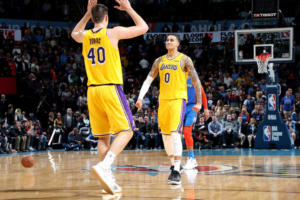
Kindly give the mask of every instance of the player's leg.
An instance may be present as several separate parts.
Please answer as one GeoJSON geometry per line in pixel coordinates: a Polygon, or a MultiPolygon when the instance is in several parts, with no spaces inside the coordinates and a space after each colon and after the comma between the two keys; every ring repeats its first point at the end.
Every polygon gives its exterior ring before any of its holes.
{"type": "Polygon", "coordinates": [[[193,147],[194,143],[192,135],[193,124],[194,124],[196,117],[196,112],[192,110],[192,107],[193,105],[189,106],[187,106],[184,123],[184,127],[183,131],[186,145],[187,146],[188,154],[188,158],[186,163],[184,167],[184,169],[192,169],[196,167],[197,165],[196,159],[194,155],[193,147]]]}
{"type": "Polygon", "coordinates": [[[165,150],[170,160],[171,164],[171,166],[174,166],[174,155],[173,144],[173,140],[171,136],[172,135],[164,135],[162,136],[165,150]]]}
{"type": "Polygon", "coordinates": [[[133,131],[134,127],[133,118],[125,95],[123,91],[121,86],[117,85],[119,86],[114,86],[109,88],[110,97],[106,100],[108,103],[106,107],[107,114],[109,119],[109,122],[111,125],[112,132],[115,137],[113,141],[109,150],[110,151],[116,156],[119,155],[129,142],[133,135],[133,131]]]}
{"type": "Polygon", "coordinates": [[[183,125],[183,121],[185,110],[185,101],[180,99],[176,100],[160,101],[160,106],[158,115],[159,119],[159,123],[161,128],[161,130],[164,135],[164,144],[168,155],[171,161],[171,164],[175,163],[172,171],[171,169],[171,173],[168,179],[168,183],[173,184],[177,184],[175,185],[181,184],[180,169],[181,158],[182,152],[182,147],[181,136],[183,125]],[[172,154],[174,157],[174,161],[173,163],[173,159],[172,154]]]}
{"type": "Polygon", "coordinates": [[[107,115],[105,111],[105,103],[102,97],[103,90],[105,86],[100,86],[96,87],[88,87],[88,93],[87,97],[88,101],[88,106],[90,118],[91,128],[94,137],[98,137],[98,154],[100,161],[99,163],[91,168],[91,170],[98,179],[105,190],[106,191],[112,194],[116,192],[114,190],[115,186],[114,181],[112,175],[110,167],[107,167],[102,164],[106,157],[108,153],[107,153],[110,147],[109,140],[110,142],[111,129],[107,115]]]}
{"type": "Polygon", "coordinates": [[[105,137],[100,137],[99,136],[97,145],[98,153],[98,154],[100,161],[104,161],[103,160],[108,151],[110,147],[110,136],[103,136],[105,137]]]}
{"type": "MultiPolygon", "coordinates": [[[[132,137],[134,128],[132,116],[125,96],[121,87],[122,86],[105,86],[102,91],[105,96],[103,96],[103,101],[104,103],[100,106],[104,107],[108,120],[108,124],[110,125],[112,133],[115,137],[111,145],[107,143],[109,140],[103,142],[107,144],[108,149],[104,147],[103,151],[106,150],[107,152],[103,160],[99,165],[105,169],[109,169],[110,175],[113,180],[113,185],[108,180],[106,183],[102,183],[106,180],[100,180],[102,184],[107,184],[106,190],[107,192],[111,193],[111,189],[114,192],[121,189],[115,182],[114,177],[111,172],[111,167],[113,163],[116,158],[122,151],[126,146],[132,137]],[[109,186],[113,186],[110,189],[109,186]]],[[[103,174],[104,179],[105,179],[105,174],[103,174]]]]}
{"type": "Polygon", "coordinates": [[[160,100],[158,111],[158,122],[160,129],[161,127],[161,131],[164,147],[164,148],[170,160],[171,166],[174,166],[174,158],[173,145],[173,141],[171,135],[171,133],[166,133],[165,131],[170,129],[168,121],[169,121],[170,114],[168,109],[169,109],[168,105],[169,101],[164,100],[160,100]]]}

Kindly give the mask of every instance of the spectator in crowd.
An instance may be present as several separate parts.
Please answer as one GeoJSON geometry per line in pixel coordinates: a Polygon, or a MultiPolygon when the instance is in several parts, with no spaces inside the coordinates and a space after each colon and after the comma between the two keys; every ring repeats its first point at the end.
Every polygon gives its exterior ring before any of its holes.
{"type": "Polygon", "coordinates": [[[88,149],[93,150],[91,151],[97,150],[98,138],[94,137],[92,133],[91,133],[85,138],[85,142],[86,141],[88,145],[88,149]]]}
{"type": "Polygon", "coordinates": [[[63,128],[63,122],[61,117],[61,113],[58,112],[57,115],[57,117],[54,121],[54,128],[61,128],[59,129],[63,128]]]}
{"type": "Polygon", "coordinates": [[[138,149],[143,149],[143,145],[145,140],[145,122],[142,116],[138,117],[138,120],[135,121],[136,127],[134,131],[134,135],[135,139],[136,142],[135,147],[138,151],[138,149]]]}
{"type": "Polygon", "coordinates": [[[17,152],[22,151],[26,151],[25,147],[26,147],[27,138],[27,134],[23,127],[22,128],[22,123],[20,121],[16,121],[14,127],[10,129],[10,137],[12,138],[13,142],[13,147],[17,152]]]}
{"type": "Polygon", "coordinates": [[[63,145],[66,151],[75,150],[73,149],[78,150],[79,150],[81,146],[81,139],[79,134],[78,133],[78,129],[75,127],[68,135],[68,143],[64,143],[63,145]]]}
{"type": "Polygon", "coordinates": [[[223,133],[222,125],[221,123],[217,121],[217,119],[216,115],[213,115],[212,118],[212,123],[211,121],[208,125],[209,139],[211,141],[212,141],[214,146],[220,146],[222,141],[222,131],[223,133]]]}
{"type": "Polygon", "coordinates": [[[141,137],[143,138],[145,137],[144,143],[144,147],[147,149],[149,149],[154,148],[155,144],[154,132],[153,134],[152,129],[152,124],[150,120],[149,122],[149,117],[146,115],[144,118],[144,127],[140,130],[144,133],[141,137]],[[144,137],[143,136],[144,134],[144,137]]]}
{"type": "Polygon", "coordinates": [[[255,138],[256,138],[257,126],[255,118],[251,118],[250,121],[250,122],[247,126],[247,132],[246,132],[249,144],[249,148],[250,148],[252,147],[252,143],[255,138]]]}
{"type": "Polygon", "coordinates": [[[226,92],[225,96],[222,98],[222,103],[223,101],[225,105],[230,105],[230,99],[231,93],[231,89],[227,89],[226,92]]]}
{"type": "Polygon", "coordinates": [[[296,137],[295,146],[299,148],[300,144],[300,134],[299,136],[300,132],[300,103],[296,105],[295,108],[295,112],[292,113],[292,119],[295,123],[295,129],[296,137]]]}
{"type": "Polygon", "coordinates": [[[280,106],[280,113],[281,111],[286,119],[290,118],[292,113],[295,109],[295,106],[294,95],[292,95],[292,89],[290,88],[286,91],[286,95],[281,99],[280,106]]]}
{"type": "Polygon", "coordinates": [[[73,112],[71,108],[67,108],[66,114],[64,115],[63,120],[63,126],[65,134],[63,137],[63,141],[67,141],[67,137],[68,137],[67,133],[70,133],[76,125],[76,121],[73,115],[73,112]]]}
{"type": "Polygon", "coordinates": [[[240,97],[236,94],[236,90],[232,90],[231,93],[231,95],[229,101],[229,106],[232,107],[237,111],[239,111],[241,105],[239,104],[241,104],[240,97]]]}
{"type": "Polygon", "coordinates": [[[54,128],[54,119],[55,121],[54,116],[54,114],[51,110],[51,112],[49,112],[48,116],[47,127],[47,131],[46,132],[48,137],[50,134],[51,134],[54,128]]]}
{"type": "Polygon", "coordinates": [[[234,121],[235,122],[234,131],[235,132],[237,133],[237,142],[241,148],[242,146],[243,148],[244,141],[245,143],[246,138],[245,134],[241,131],[245,129],[242,129],[242,118],[240,117],[238,117],[237,121],[236,119],[236,115],[234,114],[230,115],[232,116],[232,121],[234,121]]]}
{"type": "Polygon", "coordinates": [[[154,115],[151,118],[151,133],[150,135],[151,139],[150,146],[155,149],[162,149],[163,144],[162,143],[162,136],[159,131],[157,119],[154,115]]]}
{"type": "Polygon", "coordinates": [[[239,113],[239,117],[241,117],[243,121],[242,120],[243,124],[248,124],[250,119],[250,116],[248,112],[247,113],[247,109],[243,108],[240,114],[239,113]]]}
{"type": "Polygon", "coordinates": [[[246,99],[244,100],[243,105],[246,105],[246,110],[247,108],[248,113],[252,113],[252,112],[254,108],[254,102],[250,94],[248,94],[246,99]]]}
{"type": "Polygon", "coordinates": [[[224,109],[222,100],[218,100],[217,103],[217,105],[215,107],[214,112],[216,116],[218,121],[221,122],[223,119],[224,113],[224,109]]]}
{"type": "Polygon", "coordinates": [[[5,126],[5,122],[3,119],[0,123],[1,123],[0,130],[0,153],[8,153],[10,152],[10,148],[9,148],[10,146],[8,138],[8,135],[9,133],[6,127],[5,126]]]}
{"type": "Polygon", "coordinates": [[[260,113],[258,109],[259,109],[259,104],[257,107],[256,105],[251,114],[251,117],[255,118],[257,122],[261,122],[262,120],[262,116],[263,118],[262,113],[260,113]]]}
{"type": "Polygon", "coordinates": [[[225,120],[223,120],[222,125],[223,134],[222,132],[223,140],[223,147],[233,147],[236,139],[237,133],[238,132],[234,132],[234,128],[235,124],[233,120],[232,122],[231,114],[227,114],[225,120]]]}
{"type": "Polygon", "coordinates": [[[26,120],[26,119],[22,112],[20,108],[17,108],[15,111],[15,118],[14,116],[15,121],[21,121],[19,122],[24,121],[26,120]]]}
{"type": "Polygon", "coordinates": [[[7,111],[8,106],[8,102],[6,98],[6,95],[5,94],[1,94],[0,105],[0,119],[4,119],[6,111],[7,111]]]}
{"type": "Polygon", "coordinates": [[[195,148],[200,148],[198,149],[205,148],[211,148],[211,143],[208,138],[209,138],[208,129],[207,123],[205,121],[204,116],[200,116],[199,119],[199,124],[198,122],[195,126],[195,130],[193,132],[194,144],[195,148]]]}

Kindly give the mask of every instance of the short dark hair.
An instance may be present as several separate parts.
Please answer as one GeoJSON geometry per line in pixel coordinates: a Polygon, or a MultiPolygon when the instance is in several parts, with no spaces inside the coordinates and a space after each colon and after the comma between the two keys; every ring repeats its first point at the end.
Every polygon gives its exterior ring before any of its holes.
{"type": "Polygon", "coordinates": [[[177,39],[180,44],[180,41],[181,43],[180,38],[178,34],[171,33],[166,36],[175,36],[177,39]]]}
{"type": "Polygon", "coordinates": [[[92,15],[92,21],[95,23],[99,23],[103,21],[104,17],[104,16],[108,14],[108,8],[103,4],[98,4],[94,6],[91,11],[92,15]]]}

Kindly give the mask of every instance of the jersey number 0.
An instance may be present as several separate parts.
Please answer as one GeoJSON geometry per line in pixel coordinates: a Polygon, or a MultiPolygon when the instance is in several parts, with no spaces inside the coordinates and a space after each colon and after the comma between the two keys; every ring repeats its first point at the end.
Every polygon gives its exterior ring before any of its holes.
{"type": "Polygon", "coordinates": [[[98,64],[103,65],[105,62],[105,49],[101,46],[96,49],[96,52],[95,51],[94,47],[90,48],[89,53],[88,51],[87,57],[90,61],[91,60],[92,65],[95,65],[96,63],[96,61],[94,61],[97,59],[98,64]],[[97,57],[95,60],[95,53],[96,53],[97,57]]]}

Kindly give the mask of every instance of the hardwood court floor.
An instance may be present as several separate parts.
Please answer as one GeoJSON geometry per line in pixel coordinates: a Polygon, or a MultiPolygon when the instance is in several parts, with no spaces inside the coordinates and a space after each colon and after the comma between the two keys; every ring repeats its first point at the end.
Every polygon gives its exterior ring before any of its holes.
{"type": "Polygon", "coordinates": [[[164,151],[126,151],[122,153],[114,164],[114,173],[118,183],[123,189],[122,193],[115,196],[101,194],[98,182],[90,173],[89,169],[92,165],[96,164],[98,160],[96,152],[65,152],[61,151],[37,153],[33,155],[36,162],[34,168],[26,169],[22,167],[20,161],[24,154],[19,154],[0,156],[0,199],[51,199],[56,200],[85,199],[89,200],[96,199],[124,199],[128,200],[137,199],[206,199],[213,200],[217,199],[244,200],[264,200],[268,199],[277,200],[300,200],[300,150],[283,151],[233,150],[208,150],[204,151],[196,151],[198,164],[197,171],[192,171],[182,174],[182,186],[176,187],[166,184],[169,173],[168,161],[164,151]]]}

